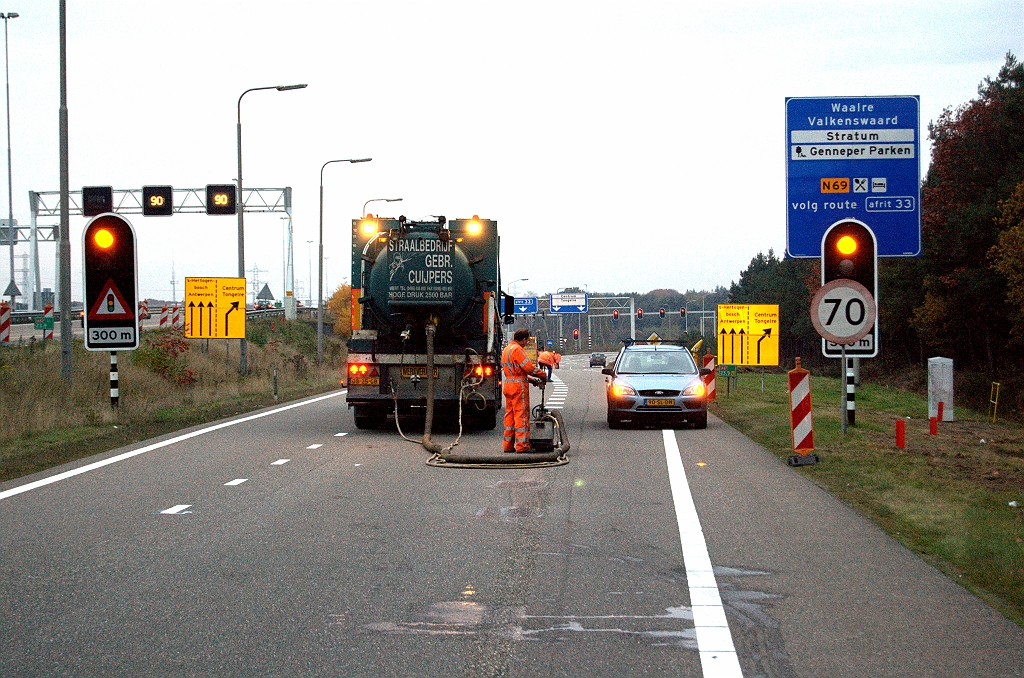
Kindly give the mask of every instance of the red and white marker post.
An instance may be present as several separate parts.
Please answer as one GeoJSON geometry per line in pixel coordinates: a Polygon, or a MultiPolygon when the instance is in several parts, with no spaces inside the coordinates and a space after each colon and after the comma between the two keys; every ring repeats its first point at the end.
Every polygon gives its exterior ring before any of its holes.
{"type": "Polygon", "coordinates": [[[11,319],[10,308],[6,302],[0,302],[0,343],[10,343],[10,333],[11,319]]]}
{"type": "Polygon", "coordinates": [[[791,423],[793,439],[793,448],[796,453],[787,459],[790,466],[817,464],[820,460],[817,454],[813,454],[814,446],[810,380],[810,372],[800,367],[800,358],[796,358],[796,365],[794,369],[788,372],[788,387],[791,404],[791,423]]]}
{"type": "Polygon", "coordinates": [[[167,329],[168,325],[168,307],[165,303],[162,307],[159,322],[159,330],[167,329]]]}
{"type": "Polygon", "coordinates": [[[706,399],[709,403],[716,400],[716,363],[715,356],[710,353],[709,348],[703,358],[703,367],[711,370],[711,373],[705,377],[706,390],[707,394],[706,399]]]}
{"type": "Polygon", "coordinates": [[[178,328],[181,322],[181,318],[179,305],[175,303],[172,310],[171,315],[171,328],[178,328]]]}
{"type": "Polygon", "coordinates": [[[53,340],[54,337],[53,308],[52,304],[47,304],[44,308],[44,324],[43,337],[44,341],[53,340]]]}

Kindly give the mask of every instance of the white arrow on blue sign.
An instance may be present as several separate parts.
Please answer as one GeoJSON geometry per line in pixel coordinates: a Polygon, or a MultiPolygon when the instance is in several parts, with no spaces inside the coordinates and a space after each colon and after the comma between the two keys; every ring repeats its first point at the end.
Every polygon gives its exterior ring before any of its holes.
{"type": "Polygon", "coordinates": [[[588,298],[587,293],[559,293],[549,295],[549,301],[551,312],[564,314],[575,313],[588,313],[588,298]]]}

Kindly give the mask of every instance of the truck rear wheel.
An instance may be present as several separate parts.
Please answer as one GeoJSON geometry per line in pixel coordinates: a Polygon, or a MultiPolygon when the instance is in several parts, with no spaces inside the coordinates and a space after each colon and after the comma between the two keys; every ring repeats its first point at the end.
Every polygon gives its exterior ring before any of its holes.
{"type": "Polygon", "coordinates": [[[354,416],[355,424],[358,429],[377,429],[382,428],[386,420],[386,415],[384,411],[376,407],[370,406],[354,406],[354,416]]]}

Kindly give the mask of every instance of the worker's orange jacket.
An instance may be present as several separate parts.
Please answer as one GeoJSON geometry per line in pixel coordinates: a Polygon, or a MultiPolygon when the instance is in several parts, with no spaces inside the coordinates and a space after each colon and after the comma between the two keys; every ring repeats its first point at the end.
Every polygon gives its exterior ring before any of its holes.
{"type": "Polygon", "coordinates": [[[503,384],[503,395],[508,396],[521,394],[523,388],[528,387],[526,376],[539,372],[539,367],[530,361],[522,347],[513,340],[504,350],[501,357],[501,361],[503,384]]]}
{"type": "Polygon", "coordinates": [[[538,358],[538,362],[543,365],[554,365],[556,361],[554,353],[549,351],[544,351],[539,354],[538,358]]]}

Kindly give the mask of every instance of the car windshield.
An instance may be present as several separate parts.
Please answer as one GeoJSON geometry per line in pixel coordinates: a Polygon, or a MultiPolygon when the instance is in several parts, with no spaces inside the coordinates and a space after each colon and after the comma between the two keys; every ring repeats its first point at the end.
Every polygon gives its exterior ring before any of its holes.
{"type": "Polygon", "coordinates": [[[697,368],[692,358],[687,352],[681,351],[664,352],[654,351],[637,351],[625,353],[618,368],[617,372],[621,374],[697,374],[697,368]]]}

